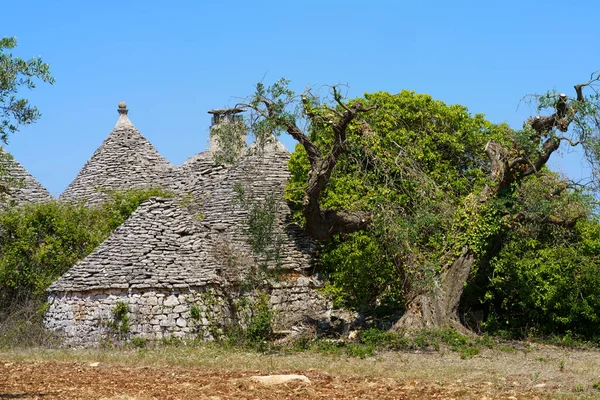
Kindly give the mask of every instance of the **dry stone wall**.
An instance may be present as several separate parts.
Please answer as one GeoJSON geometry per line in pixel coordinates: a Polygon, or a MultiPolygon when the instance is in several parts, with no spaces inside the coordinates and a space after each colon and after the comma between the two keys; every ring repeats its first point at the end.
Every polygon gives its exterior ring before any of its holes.
{"type": "Polygon", "coordinates": [[[85,347],[96,346],[113,341],[138,337],[150,340],[157,340],[175,338],[182,340],[200,338],[211,340],[215,334],[214,327],[223,323],[229,316],[227,308],[223,307],[222,295],[219,290],[209,286],[181,291],[138,290],[122,291],[117,289],[80,292],[51,294],[48,299],[50,305],[44,321],[48,329],[59,332],[67,346],[85,347]],[[126,304],[128,321],[126,329],[122,329],[114,312],[119,303],[126,304]]]}

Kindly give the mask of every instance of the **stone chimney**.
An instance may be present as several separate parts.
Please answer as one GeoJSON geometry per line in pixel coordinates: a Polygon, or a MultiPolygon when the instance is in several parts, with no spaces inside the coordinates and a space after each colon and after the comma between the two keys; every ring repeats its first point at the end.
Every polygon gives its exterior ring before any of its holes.
{"type": "Polygon", "coordinates": [[[246,139],[245,127],[243,121],[243,117],[239,114],[247,110],[239,108],[232,108],[228,109],[217,109],[209,110],[208,113],[213,115],[212,116],[210,131],[210,146],[208,151],[214,153],[219,149],[218,139],[211,133],[216,126],[223,124],[240,124],[240,129],[242,129],[244,147],[245,147],[246,139]]]}

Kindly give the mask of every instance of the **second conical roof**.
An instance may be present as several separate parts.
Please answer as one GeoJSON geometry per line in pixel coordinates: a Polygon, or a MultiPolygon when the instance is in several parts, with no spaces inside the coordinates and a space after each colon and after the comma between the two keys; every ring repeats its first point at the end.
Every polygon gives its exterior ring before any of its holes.
{"type": "Polygon", "coordinates": [[[173,167],[135,127],[128,119],[126,105],[122,102],[119,106],[120,117],[115,127],[81,170],[77,176],[61,195],[58,200],[74,202],[86,201],[90,204],[98,204],[107,197],[106,190],[123,190],[142,187],[166,187],[173,172],[173,167]]]}

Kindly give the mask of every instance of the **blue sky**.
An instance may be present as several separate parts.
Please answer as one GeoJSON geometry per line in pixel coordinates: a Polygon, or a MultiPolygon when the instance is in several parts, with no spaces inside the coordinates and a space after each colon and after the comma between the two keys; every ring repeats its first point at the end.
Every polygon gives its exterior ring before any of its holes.
{"type": "MultiPolygon", "coordinates": [[[[517,128],[533,110],[518,103],[524,95],[553,89],[573,95],[572,86],[587,79],[592,71],[600,70],[600,23],[600,3],[596,1],[399,1],[219,1],[48,1],[32,0],[25,3],[13,1],[1,5],[0,36],[16,36],[20,43],[14,53],[26,57],[41,55],[50,65],[57,82],[52,86],[43,85],[30,92],[23,92],[43,113],[42,119],[11,137],[8,149],[54,195],[60,194],[116,124],[118,102],[127,101],[131,121],[169,161],[177,165],[208,146],[209,109],[232,105],[251,92],[256,81],[270,83],[282,77],[291,79],[294,90],[340,83],[349,84],[349,97],[380,90],[394,93],[406,88],[447,102],[466,105],[472,113],[484,113],[492,122],[506,122],[517,128]]],[[[554,168],[576,177],[587,173],[575,153],[553,161],[554,168]]],[[[284,139],[289,149],[294,143],[284,139]]]]}

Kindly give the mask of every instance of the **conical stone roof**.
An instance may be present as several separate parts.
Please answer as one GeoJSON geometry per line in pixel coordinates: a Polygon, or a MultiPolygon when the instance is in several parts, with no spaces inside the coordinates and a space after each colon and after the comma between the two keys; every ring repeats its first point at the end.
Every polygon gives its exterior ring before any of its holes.
{"type": "Polygon", "coordinates": [[[318,247],[317,243],[306,235],[299,226],[291,222],[291,211],[283,196],[284,190],[290,176],[287,164],[291,154],[275,137],[270,142],[260,147],[253,145],[237,164],[228,169],[216,185],[205,198],[202,208],[204,217],[202,223],[212,230],[211,234],[215,243],[229,242],[243,258],[254,257],[256,261],[261,262],[252,251],[247,231],[247,222],[253,205],[263,207],[270,196],[276,200],[277,224],[275,231],[279,238],[280,267],[285,270],[306,271],[312,266],[313,257],[318,247]],[[244,196],[250,204],[245,205],[238,201],[240,187],[244,189],[244,196]]]}
{"type": "Polygon", "coordinates": [[[4,175],[0,179],[2,187],[4,187],[8,190],[0,200],[0,207],[9,204],[14,204],[18,205],[26,203],[36,203],[52,201],[54,199],[47,190],[18,162],[7,152],[0,148],[0,175],[4,175]]]}
{"type": "Polygon", "coordinates": [[[81,170],[77,176],[61,195],[58,200],[71,202],[86,201],[91,205],[101,203],[107,197],[105,190],[123,190],[144,187],[168,187],[172,176],[174,167],[165,159],[161,156],[151,143],[137,130],[127,117],[127,109],[125,103],[119,103],[119,120],[112,131],[81,170]]]}
{"type": "Polygon", "coordinates": [[[140,206],[127,221],[113,232],[111,236],[82,261],[75,265],[49,288],[48,292],[82,292],[109,289],[129,290],[174,289],[183,290],[219,282],[216,265],[209,252],[211,247],[207,230],[173,199],[151,198],[140,206]]]}

